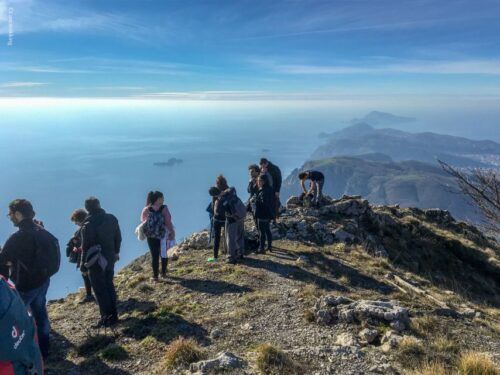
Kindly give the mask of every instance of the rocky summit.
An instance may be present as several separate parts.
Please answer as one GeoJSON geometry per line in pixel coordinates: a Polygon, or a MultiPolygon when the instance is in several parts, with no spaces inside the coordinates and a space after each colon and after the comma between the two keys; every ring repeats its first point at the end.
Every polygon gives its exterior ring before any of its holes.
{"type": "Polygon", "coordinates": [[[206,261],[211,255],[208,231],[195,232],[172,250],[168,277],[160,283],[150,282],[150,255],[140,257],[116,275],[120,323],[113,329],[93,330],[89,328],[98,315],[97,305],[79,303],[79,293],[50,303],[49,310],[53,325],[53,352],[47,364],[47,374],[405,374],[463,374],[473,364],[488,366],[492,374],[497,374],[500,361],[499,291],[500,281],[499,244],[474,227],[454,219],[447,211],[371,205],[359,196],[345,196],[340,199],[325,198],[319,207],[313,207],[308,200],[291,197],[273,229],[274,249],[263,256],[249,252],[257,246],[258,235],[252,218],[247,217],[246,226],[248,255],[237,265],[206,261]]]}

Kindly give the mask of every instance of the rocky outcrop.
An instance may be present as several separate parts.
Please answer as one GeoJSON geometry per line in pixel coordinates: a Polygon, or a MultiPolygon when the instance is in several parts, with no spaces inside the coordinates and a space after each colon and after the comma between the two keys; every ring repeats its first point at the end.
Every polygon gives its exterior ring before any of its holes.
{"type": "Polygon", "coordinates": [[[378,301],[360,300],[356,301],[340,296],[326,296],[319,299],[316,303],[314,308],[314,312],[317,322],[321,324],[348,323],[358,323],[369,324],[375,326],[382,324],[388,325],[396,331],[402,331],[406,329],[409,323],[409,314],[406,308],[399,306],[398,302],[394,301],[378,301]]]}

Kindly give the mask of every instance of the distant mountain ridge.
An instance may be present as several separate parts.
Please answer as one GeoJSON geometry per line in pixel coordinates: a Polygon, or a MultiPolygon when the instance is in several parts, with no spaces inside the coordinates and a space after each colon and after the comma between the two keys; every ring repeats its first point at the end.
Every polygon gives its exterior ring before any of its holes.
{"type": "Polygon", "coordinates": [[[449,210],[457,219],[479,222],[480,217],[471,204],[458,192],[455,180],[443,171],[439,167],[417,161],[409,161],[395,162],[383,158],[384,154],[369,154],[355,157],[336,157],[306,162],[300,169],[295,169],[285,180],[283,186],[283,196],[298,195],[300,191],[298,176],[299,170],[314,169],[323,172],[326,180],[324,189],[324,193],[334,197],[339,197],[343,195],[360,195],[374,204],[398,204],[403,207],[438,208],[449,210]]]}
{"type": "Polygon", "coordinates": [[[493,141],[485,140],[478,141],[465,138],[428,132],[414,133],[388,128],[377,129],[365,122],[360,122],[330,134],[322,133],[322,137],[327,139],[327,143],[319,147],[313,152],[311,159],[321,159],[336,156],[348,156],[377,153],[382,153],[397,161],[414,160],[436,164],[439,159],[459,167],[498,167],[498,161],[500,157],[500,144],[493,141]]]}
{"type": "Polygon", "coordinates": [[[351,124],[363,123],[367,123],[376,126],[390,126],[398,124],[407,123],[416,121],[416,118],[399,116],[390,113],[378,111],[371,111],[361,119],[355,118],[350,121],[351,124]]]}

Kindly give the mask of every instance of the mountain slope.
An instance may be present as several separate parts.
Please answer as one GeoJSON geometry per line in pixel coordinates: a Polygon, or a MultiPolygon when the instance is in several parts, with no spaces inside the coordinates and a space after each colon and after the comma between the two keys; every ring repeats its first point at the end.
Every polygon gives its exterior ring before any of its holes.
{"type": "Polygon", "coordinates": [[[500,144],[492,141],[476,141],[464,138],[427,132],[423,133],[413,133],[392,129],[376,129],[366,123],[358,123],[329,135],[322,134],[327,139],[327,143],[317,148],[313,154],[311,159],[320,159],[335,156],[349,156],[372,153],[382,153],[388,155],[395,161],[414,160],[431,163],[435,163],[439,159],[459,167],[498,167],[498,160],[500,160],[500,144]]]}
{"type": "MultiPolygon", "coordinates": [[[[439,208],[448,210],[457,218],[477,222],[481,218],[473,207],[458,193],[455,180],[439,168],[431,165],[415,161],[395,162],[381,162],[372,160],[384,160],[381,156],[370,154],[365,156],[355,157],[338,157],[306,162],[299,170],[314,169],[324,172],[325,178],[324,193],[334,197],[345,195],[361,195],[374,204],[398,204],[404,207],[439,208]],[[360,158],[373,159],[371,160],[364,160],[360,158]]],[[[295,169],[286,179],[283,184],[283,191],[285,196],[298,195],[300,191],[298,176],[299,169],[295,169]]]]}
{"type": "MultiPolygon", "coordinates": [[[[353,197],[328,202],[319,210],[302,207],[296,198],[289,201],[288,208],[274,229],[275,251],[266,255],[250,255],[238,266],[221,263],[207,263],[207,232],[195,233],[172,251],[179,260],[172,262],[168,281],[156,284],[147,281],[150,272],[149,255],[142,256],[117,274],[120,323],[114,331],[93,332],[86,327],[97,318],[96,305],[77,305],[77,294],[50,304],[49,309],[54,331],[54,352],[48,364],[48,374],[174,374],[189,373],[188,364],[202,357],[213,358],[221,351],[230,351],[242,359],[241,368],[226,369],[223,373],[232,374],[398,374],[431,360],[439,361],[455,369],[460,355],[470,350],[485,352],[498,364],[500,350],[498,324],[499,286],[498,244],[484,236],[475,228],[455,221],[443,211],[370,206],[366,201],[353,197]],[[324,316],[336,312],[324,308],[336,300],[345,307],[361,305],[398,306],[409,314],[407,321],[397,325],[373,317],[365,321],[362,316],[334,324],[324,316]],[[176,353],[173,346],[177,335],[193,339],[201,346],[202,352],[171,368],[166,368],[167,354],[176,353]],[[365,327],[377,337],[369,343],[357,338],[365,327]],[[408,342],[418,342],[417,350],[408,355],[408,342]]],[[[246,223],[249,244],[257,233],[249,217],[246,223]]],[[[198,373],[216,373],[217,369],[198,373]]]]}

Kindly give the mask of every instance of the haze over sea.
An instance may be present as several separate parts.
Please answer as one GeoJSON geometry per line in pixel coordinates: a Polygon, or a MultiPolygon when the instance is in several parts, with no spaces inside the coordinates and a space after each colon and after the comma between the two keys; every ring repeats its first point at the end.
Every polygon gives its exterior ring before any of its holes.
{"type": "MultiPolygon", "coordinates": [[[[8,203],[13,199],[23,197],[33,202],[38,218],[44,222],[47,229],[58,236],[64,256],[66,242],[77,228],[68,220],[72,211],[83,206],[84,199],[91,195],[97,196],[106,210],[116,215],[122,228],[123,240],[119,269],[147,250],[147,245],[138,241],[134,234],[147,192],[153,189],[163,191],[173,216],[178,240],[208,225],[208,217],[205,209],[209,201],[207,191],[218,173],[223,173],[237,190],[241,198],[246,200],[247,166],[264,155],[280,166],[285,177],[292,169],[301,165],[321,142],[317,135],[323,131],[333,131],[345,126],[350,118],[361,117],[370,110],[384,110],[399,115],[416,117],[419,121],[402,125],[401,129],[412,131],[432,131],[478,139],[500,140],[499,124],[500,108],[488,102],[438,105],[425,103],[407,105],[357,101],[157,101],[125,100],[34,100],[24,99],[22,106],[15,101],[7,99],[0,102],[0,161],[2,177],[0,188],[0,240],[2,244],[14,229],[6,217],[8,203]],[[183,159],[183,163],[172,167],[157,167],[152,163],[166,161],[172,157],[183,159]]],[[[61,271],[53,278],[48,298],[58,298],[76,290],[82,283],[80,275],[63,255],[61,271]]]]}

